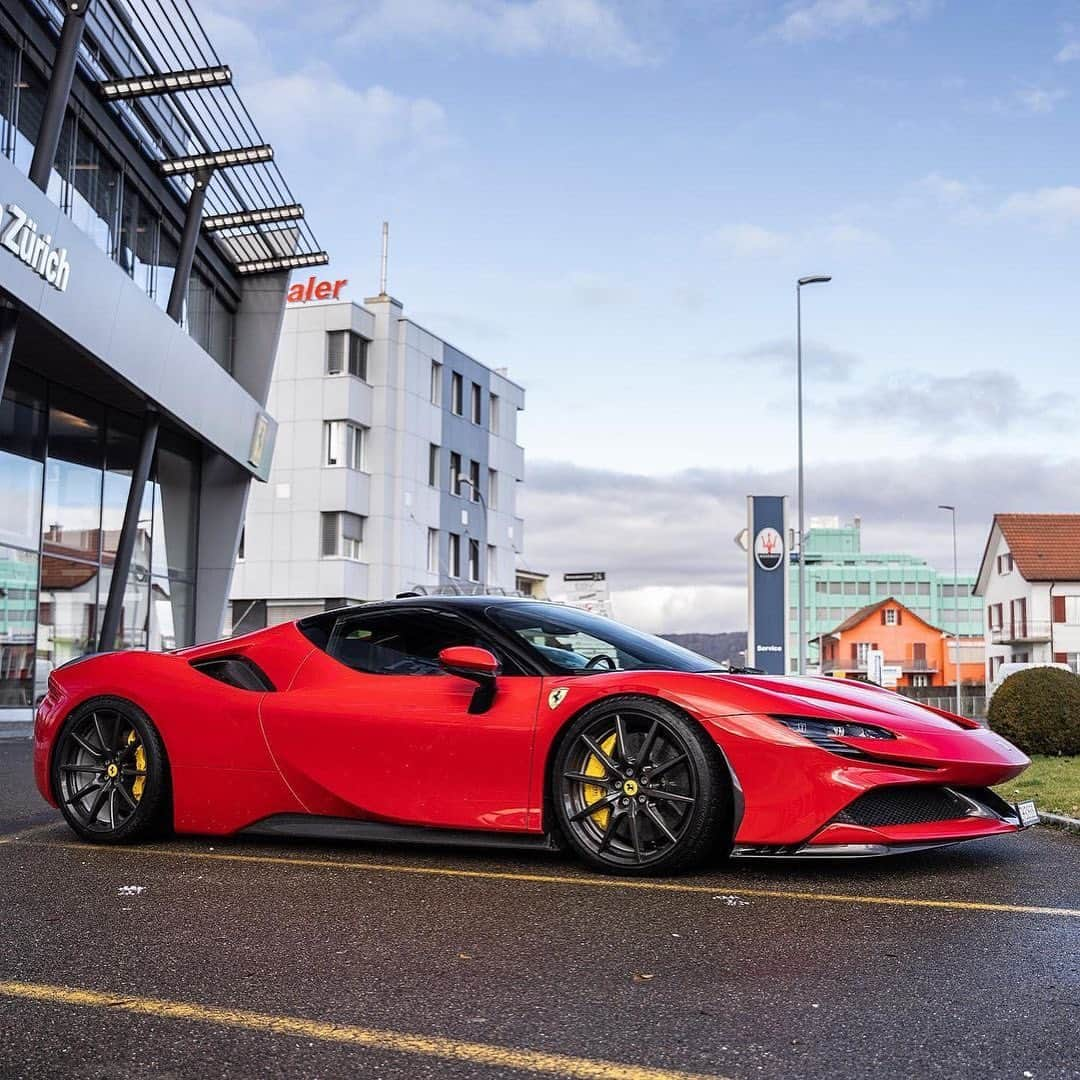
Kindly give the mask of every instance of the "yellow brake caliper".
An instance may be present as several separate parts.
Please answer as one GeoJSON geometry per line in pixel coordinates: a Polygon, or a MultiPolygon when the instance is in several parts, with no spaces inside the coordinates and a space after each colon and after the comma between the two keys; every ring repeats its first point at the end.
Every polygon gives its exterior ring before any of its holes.
{"type": "MultiPolygon", "coordinates": [[[[598,757],[591,753],[584,769],[586,775],[598,777],[603,777],[607,771],[598,757]]],[[[584,788],[584,796],[587,806],[601,799],[608,793],[600,786],[587,784],[584,788]]],[[[598,810],[591,816],[596,825],[602,829],[606,828],[611,812],[609,808],[605,807],[598,810]]],[[[616,735],[614,732],[599,745],[606,755],[612,754],[616,741],[616,735]]]]}
{"type": "MultiPolygon", "coordinates": [[[[134,762],[136,770],[144,774],[135,777],[132,787],[132,795],[136,802],[140,800],[145,786],[146,756],[143,746],[139,742],[135,749],[134,762]]],[[[127,741],[129,746],[137,743],[136,731],[132,730],[129,734],[127,741]]]]}

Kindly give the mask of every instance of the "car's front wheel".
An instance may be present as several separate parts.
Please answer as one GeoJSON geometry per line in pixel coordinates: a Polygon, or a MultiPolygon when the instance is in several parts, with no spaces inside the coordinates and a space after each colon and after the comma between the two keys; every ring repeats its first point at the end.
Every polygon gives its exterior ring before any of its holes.
{"type": "Polygon", "coordinates": [[[645,697],[628,696],[604,700],[586,710],[569,728],[553,761],[552,787],[553,809],[561,831],[571,848],[593,867],[608,872],[630,874],[660,874],[686,870],[730,845],[730,782],[722,758],[699,724],[665,702],[645,697]]]}
{"type": "Polygon", "coordinates": [[[52,786],[60,808],[70,827],[83,839],[101,843],[122,843],[145,839],[157,833],[167,821],[169,802],[169,781],[166,757],[161,738],[148,717],[131,703],[111,698],[92,701],[75,710],[65,723],[57,739],[52,758],[52,786]]]}

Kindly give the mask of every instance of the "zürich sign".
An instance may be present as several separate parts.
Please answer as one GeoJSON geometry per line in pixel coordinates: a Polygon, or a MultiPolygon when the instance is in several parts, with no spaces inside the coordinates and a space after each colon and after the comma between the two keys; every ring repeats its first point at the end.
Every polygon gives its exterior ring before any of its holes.
{"type": "Polygon", "coordinates": [[[52,286],[62,292],[66,291],[70,274],[70,265],[68,261],[66,248],[53,249],[51,235],[38,235],[37,225],[21,207],[13,203],[5,208],[10,217],[0,233],[0,245],[16,256],[52,286]]]}

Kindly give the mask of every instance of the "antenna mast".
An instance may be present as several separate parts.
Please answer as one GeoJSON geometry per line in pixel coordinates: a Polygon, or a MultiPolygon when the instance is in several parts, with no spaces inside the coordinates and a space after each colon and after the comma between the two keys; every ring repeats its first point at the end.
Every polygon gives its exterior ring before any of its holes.
{"type": "Polygon", "coordinates": [[[385,220],[382,225],[382,239],[380,273],[380,295],[384,296],[387,295],[388,256],[389,250],[389,223],[385,220]]]}

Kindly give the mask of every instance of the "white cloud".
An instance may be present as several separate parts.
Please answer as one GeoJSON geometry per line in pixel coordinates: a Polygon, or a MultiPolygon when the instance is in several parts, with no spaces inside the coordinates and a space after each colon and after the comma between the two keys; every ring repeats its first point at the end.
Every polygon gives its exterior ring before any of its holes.
{"type": "Polygon", "coordinates": [[[747,616],[747,601],[745,589],[732,586],[648,586],[636,589],[612,590],[612,602],[616,618],[648,633],[720,632],[745,628],[747,616]]]}
{"type": "Polygon", "coordinates": [[[269,118],[265,125],[277,141],[287,142],[294,147],[308,148],[346,139],[368,158],[389,149],[407,153],[432,149],[446,144],[449,139],[444,108],[428,98],[407,98],[379,85],[357,90],[343,82],[328,68],[318,67],[301,72],[273,75],[250,85],[245,94],[255,115],[269,118]]]}
{"type": "Polygon", "coordinates": [[[836,221],[818,227],[796,232],[780,232],[750,223],[724,225],[706,237],[706,245],[736,258],[749,259],[783,258],[788,259],[812,259],[821,254],[852,256],[873,249],[881,250],[888,246],[884,238],[872,230],[844,221],[836,221]]]}
{"type": "Polygon", "coordinates": [[[723,226],[709,237],[710,242],[736,256],[748,258],[771,257],[788,254],[791,250],[794,238],[789,234],[772,231],[756,225],[744,223],[723,226]]]}
{"type": "Polygon", "coordinates": [[[1065,63],[1080,60],[1080,40],[1068,42],[1056,55],[1055,60],[1059,63],[1065,63]]]}
{"type": "Polygon", "coordinates": [[[408,0],[367,0],[354,15],[350,39],[367,42],[395,39],[455,41],[506,56],[558,53],[630,65],[646,63],[649,59],[647,51],[631,32],[618,5],[607,0],[408,0]]]}
{"type": "Polygon", "coordinates": [[[968,202],[973,194],[973,187],[969,183],[934,172],[929,174],[914,184],[916,190],[929,196],[937,202],[947,205],[955,205],[968,202]]]}
{"type": "Polygon", "coordinates": [[[839,37],[853,31],[879,28],[902,20],[924,17],[931,7],[930,0],[808,0],[789,5],[788,13],[774,28],[774,32],[788,42],[804,41],[839,37]]]}
{"type": "Polygon", "coordinates": [[[1080,223],[1080,187],[1069,185],[1055,187],[1047,187],[1028,192],[1018,192],[1008,197],[1000,206],[1000,213],[1005,216],[1034,222],[1044,228],[1055,231],[1080,223]]]}
{"type": "MultiPolygon", "coordinates": [[[[804,361],[807,371],[832,383],[846,381],[862,363],[861,358],[853,353],[831,347],[823,343],[804,339],[804,361]]],[[[726,354],[722,359],[727,362],[741,363],[758,369],[763,362],[774,362],[782,364],[792,364],[794,344],[791,338],[778,338],[726,354]]]]}
{"type": "Polygon", "coordinates": [[[1052,112],[1058,103],[1067,97],[1067,92],[1062,89],[1049,90],[1029,87],[1017,91],[1016,99],[1021,109],[1031,114],[1046,114],[1052,112]]]}
{"type": "Polygon", "coordinates": [[[880,402],[889,401],[889,418],[940,442],[947,442],[960,435],[985,431],[1001,431],[1038,425],[1042,428],[1060,430],[1073,423],[1075,399],[1060,390],[1050,394],[1032,392],[1029,383],[1008,372],[984,368],[955,375],[939,375],[908,370],[896,373],[865,389],[821,402],[819,408],[847,421],[878,427],[880,402]]]}

